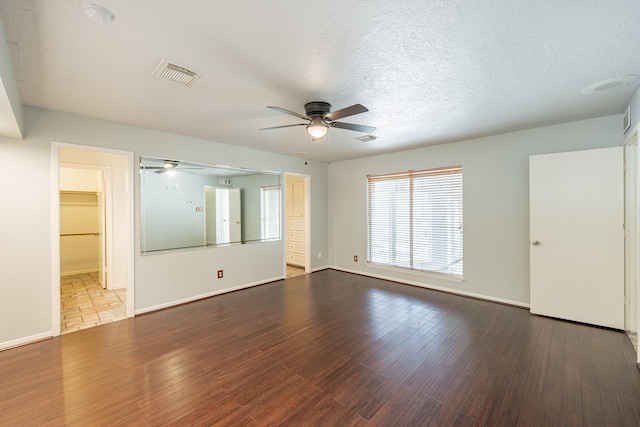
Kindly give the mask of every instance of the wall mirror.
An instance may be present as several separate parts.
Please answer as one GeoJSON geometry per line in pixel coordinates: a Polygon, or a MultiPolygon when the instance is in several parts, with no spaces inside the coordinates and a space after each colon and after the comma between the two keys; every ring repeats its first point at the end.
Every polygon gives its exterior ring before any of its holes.
{"type": "Polygon", "coordinates": [[[187,161],[142,157],[140,161],[141,213],[141,253],[187,248],[230,245],[281,239],[281,173],[209,165],[187,161]]]}

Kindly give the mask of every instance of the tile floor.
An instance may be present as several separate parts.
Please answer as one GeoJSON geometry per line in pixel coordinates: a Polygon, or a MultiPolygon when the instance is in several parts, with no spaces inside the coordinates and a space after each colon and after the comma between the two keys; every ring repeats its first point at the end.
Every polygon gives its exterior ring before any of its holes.
{"type": "Polygon", "coordinates": [[[286,278],[289,278],[305,274],[305,269],[303,268],[294,266],[287,264],[286,267],[286,278]]]}
{"type": "Polygon", "coordinates": [[[88,273],[61,277],[61,333],[63,334],[88,328],[126,318],[125,304],[126,298],[126,289],[121,289],[110,291],[103,289],[97,279],[97,273],[88,273]]]}

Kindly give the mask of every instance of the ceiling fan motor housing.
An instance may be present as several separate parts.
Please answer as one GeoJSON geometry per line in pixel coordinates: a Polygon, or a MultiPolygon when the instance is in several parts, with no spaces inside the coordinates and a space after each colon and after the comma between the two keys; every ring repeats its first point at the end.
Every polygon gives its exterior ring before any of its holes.
{"type": "Polygon", "coordinates": [[[315,101],[311,102],[305,104],[305,111],[307,116],[311,118],[316,117],[320,117],[324,118],[331,110],[331,104],[324,102],[315,101]]]}

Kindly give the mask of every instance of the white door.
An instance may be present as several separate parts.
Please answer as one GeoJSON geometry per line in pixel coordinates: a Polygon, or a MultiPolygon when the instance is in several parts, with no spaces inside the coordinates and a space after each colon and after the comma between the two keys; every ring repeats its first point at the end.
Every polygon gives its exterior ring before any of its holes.
{"type": "Polygon", "coordinates": [[[229,237],[231,242],[242,242],[241,229],[241,194],[239,188],[229,189],[229,237]]]}
{"type": "Polygon", "coordinates": [[[623,151],[622,147],[530,156],[530,309],[532,313],[620,329],[624,328],[624,312],[623,151]]]}
{"type": "Polygon", "coordinates": [[[219,187],[216,191],[216,244],[226,244],[230,242],[229,223],[229,193],[227,189],[221,189],[219,187]]]}

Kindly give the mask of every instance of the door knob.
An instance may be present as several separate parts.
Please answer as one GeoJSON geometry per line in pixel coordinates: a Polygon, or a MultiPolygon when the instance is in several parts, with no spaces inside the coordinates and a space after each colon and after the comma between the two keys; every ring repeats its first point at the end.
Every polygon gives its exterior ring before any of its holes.
{"type": "Polygon", "coordinates": [[[536,246],[540,246],[542,244],[539,241],[535,240],[533,242],[532,240],[532,245],[536,246]]]}

